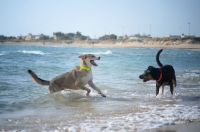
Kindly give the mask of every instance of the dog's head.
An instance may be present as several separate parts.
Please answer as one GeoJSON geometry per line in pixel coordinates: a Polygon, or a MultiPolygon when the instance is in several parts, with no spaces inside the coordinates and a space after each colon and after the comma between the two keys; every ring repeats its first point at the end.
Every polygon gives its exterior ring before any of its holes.
{"type": "Polygon", "coordinates": [[[147,70],[143,71],[145,72],[138,77],[141,79],[143,79],[143,82],[146,82],[150,80],[154,80],[153,76],[151,76],[155,73],[154,72],[155,67],[151,66],[149,66],[147,70]]]}
{"type": "Polygon", "coordinates": [[[100,60],[100,57],[97,57],[93,54],[84,54],[78,57],[79,58],[83,59],[82,60],[83,65],[85,65],[89,67],[94,66],[98,66],[98,64],[94,61],[96,60],[100,60]]]}

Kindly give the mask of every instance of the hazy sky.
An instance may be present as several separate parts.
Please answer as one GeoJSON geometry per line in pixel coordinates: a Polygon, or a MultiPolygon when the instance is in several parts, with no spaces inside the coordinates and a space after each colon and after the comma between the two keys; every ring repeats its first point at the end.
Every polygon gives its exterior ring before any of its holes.
{"type": "Polygon", "coordinates": [[[107,34],[115,34],[118,36],[122,36],[123,34],[132,35],[137,33],[144,34],[150,34],[154,37],[162,37],[170,34],[173,35],[180,35],[180,33],[189,34],[189,25],[190,27],[190,35],[200,36],[200,0],[0,0],[0,35],[11,36],[27,35],[28,33],[37,34],[44,33],[42,34],[51,35],[55,32],[60,31],[64,33],[76,33],[76,31],[80,31],[83,35],[87,35],[93,38],[97,38],[107,34]]]}

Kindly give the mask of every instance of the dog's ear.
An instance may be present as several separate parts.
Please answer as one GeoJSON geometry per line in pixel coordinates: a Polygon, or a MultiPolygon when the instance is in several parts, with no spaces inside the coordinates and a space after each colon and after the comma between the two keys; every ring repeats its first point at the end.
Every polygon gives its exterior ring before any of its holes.
{"type": "Polygon", "coordinates": [[[149,65],[148,69],[151,69],[156,67],[150,66],[149,65]]]}
{"type": "Polygon", "coordinates": [[[83,55],[79,56],[77,57],[79,58],[83,58],[83,55]]]}
{"type": "Polygon", "coordinates": [[[82,55],[77,58],[86,59],[86,55],[82,55]]]}

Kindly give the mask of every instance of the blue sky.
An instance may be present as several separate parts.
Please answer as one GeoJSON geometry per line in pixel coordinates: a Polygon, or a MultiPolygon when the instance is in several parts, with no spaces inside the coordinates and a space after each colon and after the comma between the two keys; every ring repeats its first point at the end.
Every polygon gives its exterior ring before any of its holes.
{"type": "Polygon", "coordinates": [[[137,33],[144,34],[150,34],[154,37],[162,37],[170,34],[173,35],[180,35],[180,33],[189,34],[189,25],[190,27],[190,35],[200,36],[200,0],[0,0],[0,35],[11,36],[27,35],[28,33],[37,34],[44,33],[42,34],[51,35],[55,32],[72,33],[79,31],[84,35],[88,35],[92,38],[97,38],[107,34],[115,34],[118,36],[122,36],[123,34],[132,35],[137,33]]]}

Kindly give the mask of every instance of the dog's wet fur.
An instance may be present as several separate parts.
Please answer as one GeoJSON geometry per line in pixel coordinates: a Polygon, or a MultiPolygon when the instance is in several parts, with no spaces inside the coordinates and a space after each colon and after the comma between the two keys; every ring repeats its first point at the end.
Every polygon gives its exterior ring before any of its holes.
{"type": "Polygon", "coordinates": [[[95,55],[91,54],[85,54],[80,56],[77,58],[81,58],[81,62],[79,66],[77,66],[73,69],[70,71],[55,77],[49,81],[44,80],[38,77],[33,71],[29,70],[28,71],[28,72],[34,81],[40,85],[49,86],[49,91],[50,93],[54,93],[65,89],[78,90],[78,89],[85,90],[87,96],[90,94],[91,90],[85,86],[87,84],[99,93],[102,97],[107,97],[99,90],[101,89],[97,88],[93,82],[93,79],[91,67],[94,66],[98,66],[95,61],[96,60],[100,60],[100,57],[96,57],[95,55]],[[85,68],[87,69],[82,68],[83,66],[88,68],[85,68]],[[87,70],[88,69],[90,70],[87,70]]]}
{"type": "Polygon", "coordinates": [[[169,85],[170,87],[170,91],[173,96],[174,86],[175,88],[177,84],[176,83],[176,79],[175,72],[174,68],[170,65],[165,65],[163,66],[159,59],[159,57],[160,53],[164,50],[162,49],[158,51],[156,57],[156,61],[158,65],[161,68],[156,68],[152,66],[150,66],[145,70],[143,74],[138,77],[141,79],[143,79],[143,82],[146,82],[150,80],[156,80],[156,97],[159,93],[159,89],[162,85],[162,94],[164,91],[164,85],[169,85]]]}

